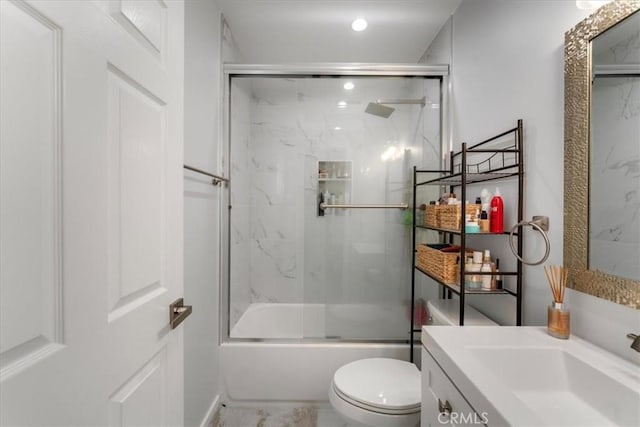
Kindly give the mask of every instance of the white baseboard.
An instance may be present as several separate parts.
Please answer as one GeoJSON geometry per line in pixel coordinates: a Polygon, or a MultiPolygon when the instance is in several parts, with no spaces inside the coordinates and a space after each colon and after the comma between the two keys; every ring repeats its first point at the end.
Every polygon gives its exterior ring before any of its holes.
{"type": "Polygon", "coordinates": [[[200,427],[210,427],[210,425],[212,421],[214,416],[219,409],[220,408],[221,400],[219,393],[214,399],[202,422],[201,421],[200,427]]]}

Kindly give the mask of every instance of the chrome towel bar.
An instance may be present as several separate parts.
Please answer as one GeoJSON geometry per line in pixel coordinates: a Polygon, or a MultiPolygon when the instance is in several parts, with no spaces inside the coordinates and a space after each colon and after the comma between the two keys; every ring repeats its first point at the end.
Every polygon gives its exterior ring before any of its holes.
{"type": "Polygon", "coordinates": [[[211,183],[215,186],[219,185],[220,183],[227,184],[230,182],[229,179],[213,174],[191,166],[189,166],[185,164],[184,166],[183,164],[184,168],[185,169],[198,173],[211,177],[212,179],[211,183]]]}
{"type": "Polygon", "coordinates": [[[339,208],[348,209],[398,209],[405,210],[409,207],[407,203],[391,204],[329,204],[321,203],[319,208],[323,210],[328,209],[335,209],[339,208]]]}

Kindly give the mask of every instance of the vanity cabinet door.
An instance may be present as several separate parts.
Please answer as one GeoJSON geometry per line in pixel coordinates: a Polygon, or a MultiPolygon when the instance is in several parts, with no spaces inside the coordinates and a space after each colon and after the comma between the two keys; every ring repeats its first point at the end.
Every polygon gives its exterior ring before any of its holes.
{"type": "Polygon", "coordinates": [[[476,425],[480,426],[486,424],[486,419],[474,411],[463,396],[449,379],[430,354],[423,347],[422,352],[422,395],[421,418],[421,427],[440,426],[476,425]]]}

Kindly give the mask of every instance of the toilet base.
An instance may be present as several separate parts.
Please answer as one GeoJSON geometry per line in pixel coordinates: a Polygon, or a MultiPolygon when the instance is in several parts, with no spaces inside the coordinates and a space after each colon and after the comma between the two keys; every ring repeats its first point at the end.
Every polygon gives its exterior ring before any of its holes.
{"type": "Polygon", "coordinates": [[[329,392],[329,400],[332,406],[337,413],[350,423],[354,423],[358,425],[372,427],[415,427],[419,426],[420,420],[420,412],[398,415],[392,415],[375,412],[358,407],[344,400],[335,391],[332,383],[329,392]]]}

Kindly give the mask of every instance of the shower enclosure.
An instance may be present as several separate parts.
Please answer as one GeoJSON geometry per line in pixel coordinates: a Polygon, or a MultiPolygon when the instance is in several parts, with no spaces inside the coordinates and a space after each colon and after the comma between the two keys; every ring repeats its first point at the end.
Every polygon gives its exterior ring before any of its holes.
{"type": "Polygon", "coordinates": [[[409,338],[412,209],[403,209],[411,202],[412,165],[440,167],[442,160],[443,85],[448,67],[398,66],[323,66],[295,67],[227,65],[226,74],[228,152],[223,155],[229,172],[228,211],[223,219],[226,236],[223,306],[223,334],[227,342],[248,341],[405,343],[409,338]]]}

